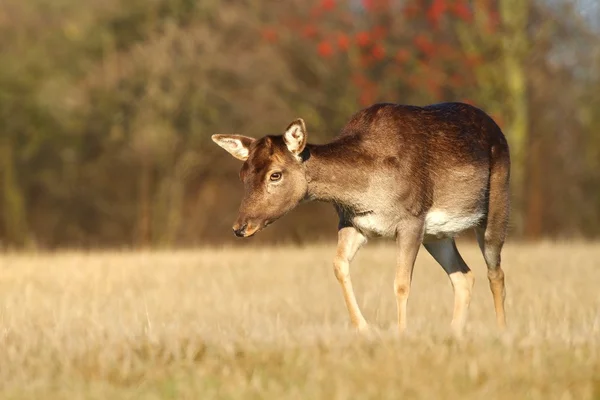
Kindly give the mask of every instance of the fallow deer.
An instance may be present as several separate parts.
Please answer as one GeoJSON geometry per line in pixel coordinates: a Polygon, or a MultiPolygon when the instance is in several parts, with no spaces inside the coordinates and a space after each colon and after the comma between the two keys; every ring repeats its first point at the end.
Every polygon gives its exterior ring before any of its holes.
{"type": "Polygon", "coordinates": [[[396,295],[399,331],[406,329],[406,311],[415,260],[421,243],[449,275],[454,291],[454,306],[451,328],[459,336],[465,325],[474,279],[470,270],[457,250],[454,237],[461,232],[473,228],[484,257],[498,325],[505,328],[504,300],[505,296],[504,273],[500,265],[502,248],[505,240],[509,213],[509,188],[510,160],[508,144],[500,128],[485,112],[471,105],[460,103],[443,103],[421,107],[387,103],[373,105],[356,113],[333,141],[323,145],[308,144],[305,123],[301,118],[293,121],[282,135],[270,135],[257,139],[239,135],[212,135],[213,141],[244,163],[239,174],[244,186],[244,194],[233,230],[237,237],[249,237],[295,208],[303,200],[318,200],[333,203],[339,217],[337,252],[333,262],[335,275],[340,284],[352,324],[361,331],[369,327],[359,308],[352,286],[349,269],[353,257],[370,236],[395,237],[397,245],[397,268],[393,287],[396,295]]]}

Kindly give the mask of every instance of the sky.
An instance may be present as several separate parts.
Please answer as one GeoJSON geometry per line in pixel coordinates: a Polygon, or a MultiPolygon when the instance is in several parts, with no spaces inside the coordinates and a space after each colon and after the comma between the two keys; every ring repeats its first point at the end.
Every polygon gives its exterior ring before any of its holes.
{"type": "Polygon", "coordinates": [[[600,30],[600,0],[577,0],[578,8],[583,16],[597,32],[600,30]]]}

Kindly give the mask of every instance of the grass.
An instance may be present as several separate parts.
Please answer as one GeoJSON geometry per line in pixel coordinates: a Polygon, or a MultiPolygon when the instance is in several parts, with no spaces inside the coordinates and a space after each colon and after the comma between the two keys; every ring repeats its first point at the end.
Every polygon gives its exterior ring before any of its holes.
{"type": "Polygon", "coordinates": [[[360,251],[351,268],[359,302],[367,319],[376,328],[374,336],[360,337],[349,327],[347,313],[331,265],[334,245],[298,248],[208,249],[186,252],[7,254],[0,256],[0,398],[5,399],[267,399],[413,399],[600,399],[600,245],[575,243],[508,244],[502,262],[507,276],[507,316],[510,329],[502,335],[497,332],[484,264],[477,247],[467,243],[458,246],[477,277],[465,339],[451,340],[449,327],[453,299],[450,283],[443,271],[424,250],[419,252],[408,309],[409,331],[401,338],[395,332],[396,307],[393,294],[394,248],[387,244],[370,244],[360,251]]]}

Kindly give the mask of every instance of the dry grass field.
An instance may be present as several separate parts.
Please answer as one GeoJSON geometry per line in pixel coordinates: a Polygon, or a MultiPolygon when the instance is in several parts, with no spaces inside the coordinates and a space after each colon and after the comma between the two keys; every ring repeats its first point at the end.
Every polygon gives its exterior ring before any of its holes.
{"type": "Polygon", "coordinates": [[[362,249],[353,263],[352,274],[359,302],[374,331],[369,337],[359,336],[350,328],[339,286],[331,269],[334,244],[306,248],[207,249],[185,252],[14,254],[0,255],[0,399],[271,399],[587,399],[600,398],[600,245],[576,243],[509,244],[505,247],[503,264],[507,277],[507,304],[508,332],[497,333],[483,259],[475,245],[467,243],[458,246],[477,277],[466,334],[461,342],[451,339],[449,327],[453,299],[450,283],[443,271],[424,250],[419,253],[409,303],[409,331],[401,338],[395,332],[396,307],[392,287],[394,268],[394,248],[388,244],[373,243],[362,249]]]}

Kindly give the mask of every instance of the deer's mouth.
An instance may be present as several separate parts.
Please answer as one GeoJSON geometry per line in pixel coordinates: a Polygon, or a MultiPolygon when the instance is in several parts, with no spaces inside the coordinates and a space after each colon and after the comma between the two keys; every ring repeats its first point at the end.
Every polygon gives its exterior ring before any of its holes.
{"type": "Polygon", "coordinates": [[[252,236],[257,232],[260,230],[260,225],[256,225],[244,224],[244,225],[237,227],[234,226],[233,231],[235,236],[241,238],[247,238],[252,236]]]}
{"type": "Polygon", "coordinates": [[[254,235],[261,230],[267,226],[273,221],[265,221],[265,222],[253,224],[251,223],[247,223],[241,226],[234,226],[234,229],[233,229],[235,236],[242,238],[248,238],[254,235]]]}
{"type": "Polygon", "coordinates": [[[276,219],[271,218],[261,221],[255,221],[242,223],[236,222],[233,227],[234,235],[240,238],[248,238],[254,235],[258,232],[265,228],[273,223],[276,219]]]}
{"type": "Polygon", "coordinates": [[[251,237],[260,231],[267,227],[275,221],[272,220],[266,220],[262,223],[260,223],[255,226],[246,229],[246,233],[244,237],[245,238],[251,237]]]}
{"type": "Polygon", "coordinates": [[[256,227],[250,227],[245,231],[244,238],[248,238],[254,235],[261,230],[261,226],[259,225],[254,226],[256,227]]]}

